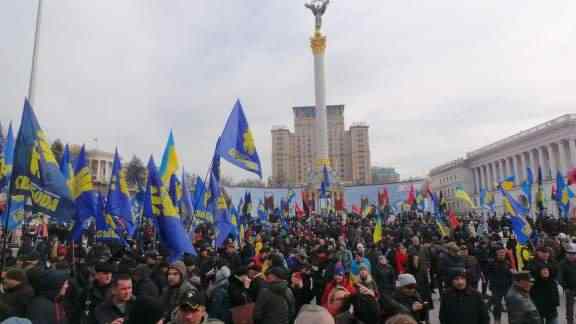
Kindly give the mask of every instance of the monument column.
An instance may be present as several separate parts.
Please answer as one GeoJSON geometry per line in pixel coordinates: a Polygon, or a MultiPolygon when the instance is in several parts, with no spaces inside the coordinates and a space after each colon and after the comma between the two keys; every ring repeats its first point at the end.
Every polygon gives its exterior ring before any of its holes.
{"type": "Polygon", "coordinates": [[[326,37],[321,34],[318,29],[310,41],[311,46],[314,57],[315,93],[316,118],[317,154],[316,159],[317,169],[321,170],[325,164],[328,168],[330,164],[328,150],[327,123],[325,82],[324,59],[324,55],[326,47],[326,37]]]}

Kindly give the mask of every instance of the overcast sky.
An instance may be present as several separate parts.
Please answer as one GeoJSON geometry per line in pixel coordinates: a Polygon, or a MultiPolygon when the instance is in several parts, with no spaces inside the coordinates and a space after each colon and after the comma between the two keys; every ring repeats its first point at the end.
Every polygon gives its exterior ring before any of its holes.
{"type": "MultiPolygon", "coordinates": [[[[267,177],[271,172],[271,126],[293,124],[292,106],[313,104],[313,62],[308,40],[313,28],[313,17],[300,0],[44,0],[35,112],[50,138],[112,151],[116,145],[126,159],[135,154],[144,159],[153,153],[158,161],[170,129],[174,130],[176,144],[184,166],[190,171],[205,174],[216,140],[237,97],[242,100],[267,177]]],[[[363,120],[369,123],[372,165],[396,167],[403,177],[424,175],[433,167],[516,132],[576,110],[576,2],[572,0],[332,0],[324,19],[324,30],[328,38],[326,57],[327,103],[345,105],[346,124],[363,120]]],[[[19,121],[23,99],[26,95],[32,51],[36,1],[30,0],[0,0],[0,122],[19,121]]],[[[222,172],[238,179],[253,176],[228,165],[222,172]]]]}

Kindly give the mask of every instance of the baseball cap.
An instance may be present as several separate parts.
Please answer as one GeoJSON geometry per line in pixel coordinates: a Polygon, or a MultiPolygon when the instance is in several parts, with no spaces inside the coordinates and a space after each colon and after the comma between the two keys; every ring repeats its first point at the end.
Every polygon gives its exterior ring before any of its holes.
{"type": "Polygon", "coordinates": [[[190,290],[186,292],[179,298],[178,305],[180,307],[185,307],[194,310],[198,309],[201,306],[206,306],[206,301],[203,295],[203,294],[193,290],[190,290]]]}

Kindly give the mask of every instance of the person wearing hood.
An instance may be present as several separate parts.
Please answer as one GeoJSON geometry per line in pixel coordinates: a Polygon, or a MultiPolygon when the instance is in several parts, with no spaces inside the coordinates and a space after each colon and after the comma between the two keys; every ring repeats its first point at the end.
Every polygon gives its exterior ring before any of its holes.
{"type": "Polygon", "coordinates": [[[231,314],[230,312],[231,304],[229,292],[229,279],[231,275],[230,269],[225,265],[218,270],[216,272],[214,280],[207,289],[207,296],[208,300],[207,307],[207,311],[211,318],[219,319],[227,323],[231,323],[231,314]]]}
{"type": "Polygon", "coordinates": [[[259,294],[255,304],[253,318],[255,324],[291,324],[295,316],[295,299],[291,290],[289,289],[287,281],[289,274],[286,269],[279,267],[271,267],[266,273],[266,285],[259,294]]]}
{"type": "Polygon", "coordinates": [[[427,314],[429,307],[428,305],[419,294],[417,290],[417,283],[415,277],[409,273],[399,274],[396,286],[397,286],[397,289],[393,295],[393,299],[405,307],[410,310],[411,314],[417,322],[422,322],[426,320],[427,314]]]}
{"type": "Polygon", "coordinates": [[[151,271],[147,264],[139,264],[134,270],[132,274],[133,281],[134,285],[134,293],[133,291],[135,297],[146,296],[157,298],[160,296],[158,288],[151,278],[151,271]]]}
{"type": "Polygon", "coordinates": [[[39,275],[37,284],[33,287],[36,293],[35,297],[30,300],[27,306],[26,317],[36,324],[68,324],[67,306],[64,302],[64,297],[67,293],[69,276],[65,271],[45,271],[39,275]]]}
{"type": "Polygon", "coordinates": [[[250,292],[251,280],[249,276],[247,267],[243,266],[235,271],[234,275],[230,277],[229,282],[229,290],[230,302],[232,307],[240,306],[254,302],[250,292]]]}
{"type": "Polygon", "coordinates": [[[457,324],[461,323],[478,324],[490,324],[490,319],[488,309],[484,302],[481,294],[473,287],[468,286],[468,278],[465,268],[453,270],[450,276],[451,286],[445,290],[441,298],[439,318],[441,324],[457,324]]]}
{"type": "Polygon", "coordinates": [[[195,293],[199,293],[198,289],[191,284],[187,279],[187,270],[185,264],[181,261],[176,261],[168,266],[167,277],[167,286],[162,294],[161,299],[164,309],[168,317],[178,305],[178,301],[180,297],[189,291],[194,291],[195,293]]]}
{"type": "Polygon", "coordinates": [[[6,305],[8,309],[7,314],[11,316],[23,317],[26,312],[26,306],[28,302],[34,295],[34,291],[28,283],[28,281],[25,271],[18,269],[9,269],[4,276],[4,294],[0,296],[0,302],[6,305]]]}
{"type": "Polygon", "coordinates": [[[534,285],[530,291],[530,295],[541,317],[546,324],[551,324],[558,323],[558,308],[560,301],[558,285],[552,276],[553,272],[551,268],[543,263],[535,267],[531,268],[531,272],[536,274],[534,285]]]}

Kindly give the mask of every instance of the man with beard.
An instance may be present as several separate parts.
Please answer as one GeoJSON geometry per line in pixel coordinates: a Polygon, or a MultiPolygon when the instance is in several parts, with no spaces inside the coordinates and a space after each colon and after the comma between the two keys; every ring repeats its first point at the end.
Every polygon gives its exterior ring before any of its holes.
{"type": "Polygon", "coordinates": [[[465,269],[455,269],[451,275],[451,286],[442,295],[440,308],[439,319],[441,324],[458,324],[462,323],[475,324],[490,324],[490,319],[487,307],[482,299],[482,295],[475,289],[467,285],[467,275],[465,269]]]}

